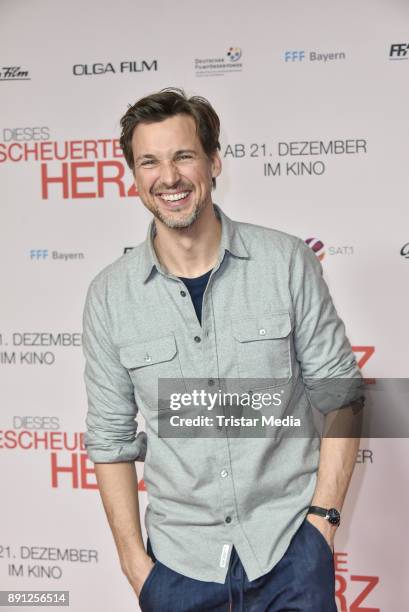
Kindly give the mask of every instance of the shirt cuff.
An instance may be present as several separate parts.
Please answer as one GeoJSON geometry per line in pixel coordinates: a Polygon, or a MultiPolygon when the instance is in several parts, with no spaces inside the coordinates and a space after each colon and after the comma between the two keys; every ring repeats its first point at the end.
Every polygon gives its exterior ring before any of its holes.
{"type": "Polygon", "coordinates": [[[84,443],[89,459],[95,463],[110,463],[136,461],[144,461],[145,459],[147,447],[147,433],[143,431],[138,433],[135,439],[131,442],[126,442],[118,446],[106,445],[105,448],[97,445],[91,441],[91,437],[89,433],[85,433],[84,439],[84,443]]]}
{"type": "Polygon", "coordinates": [[[365,385],[362,378],[359,376],[355,378],[330,378],[317,381],[308,381],[307,385],[307,391],[311,404],[324,415],[330,412],[344,407],[351,406],[354,410],[358,410],[363,407],[365,399],[365,385]]]}

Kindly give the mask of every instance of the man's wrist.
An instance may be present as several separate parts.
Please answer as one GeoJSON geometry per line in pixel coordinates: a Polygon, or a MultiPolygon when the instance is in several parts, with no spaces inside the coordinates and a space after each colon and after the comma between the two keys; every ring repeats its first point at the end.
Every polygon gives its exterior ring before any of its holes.
{"type": "Polygon", "coordinates": [[[340,524],[341,516],[340,512],[337,508],[333,507],[324,507],[316,505],[311,505],[308,510],[308,514],[316,515],[326,520],[329,524],[333,526],[337,526],[340,524]]]}
{"type": "Polygon", "coordinates": [[[120,562],[123,573],[130,579],[137,578],[146,571],[146,568],[151,566],[152,562],[153,564],[151,557],[143,550],[138,552],[138,554],[131,554],[128,552],[120,556],[120,562]]]}

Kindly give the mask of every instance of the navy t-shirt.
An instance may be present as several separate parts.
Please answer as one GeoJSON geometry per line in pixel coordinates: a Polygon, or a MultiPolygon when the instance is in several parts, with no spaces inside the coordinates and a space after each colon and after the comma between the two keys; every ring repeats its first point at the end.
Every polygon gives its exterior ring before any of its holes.
{"type": "Polygon", "coordinates": [[[190,294],[198,319],[201,325],[202,303],[203,295],[209,278],[212,270],[210,270],[204,274],[198,277],[192,278],[179,277],[184,283],[190,294]]]}

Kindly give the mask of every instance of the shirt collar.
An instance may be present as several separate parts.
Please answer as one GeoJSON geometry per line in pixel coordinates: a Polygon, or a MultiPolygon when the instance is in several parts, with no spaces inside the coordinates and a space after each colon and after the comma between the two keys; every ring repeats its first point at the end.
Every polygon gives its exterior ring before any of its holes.
{"type": "MultiPolygon", "coordinates": [[[[221,231],[220,252],[223,256],[226,251],[232,255],[239,258],[249,258],[249,254],[238,228],[238,223],[229,218],[220,208],[217,204],[213,204],[215,212],[221,223],[221,231]]],[[[153,244],[154,237],[156,233],[155,220],[153,217],[148,228],[146,240],[143,244],[143,250],[141,270],[143,282],[146,282],[150,276],[153,269],[155,268],[162,273],[166,273],[158,259],[153,244]]]]}

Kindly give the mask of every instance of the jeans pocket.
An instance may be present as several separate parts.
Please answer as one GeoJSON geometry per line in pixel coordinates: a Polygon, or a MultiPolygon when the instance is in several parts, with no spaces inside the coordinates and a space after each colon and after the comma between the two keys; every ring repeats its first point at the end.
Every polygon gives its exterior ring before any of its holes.
{"type": "Polygon", "coordinates": [[[307,519],[305,519],[305,523],[312,532],[315,533],[316,538],[320,541],[320,544],[324,549],[331,557],[332,558],[334,553],[326,539],[319,529],[314,525],[307,519]]]}
{"type": "Polygon", "coordinates": [[[139,596],[139,604],[142,610],[144,609],[144,605],[146,597],[146,594],[150,592],[149,591],[154,574],[156,573],[159,566],[160,562],[156,560],[150,572],[144,582],[141,589],[139,596]]]}

